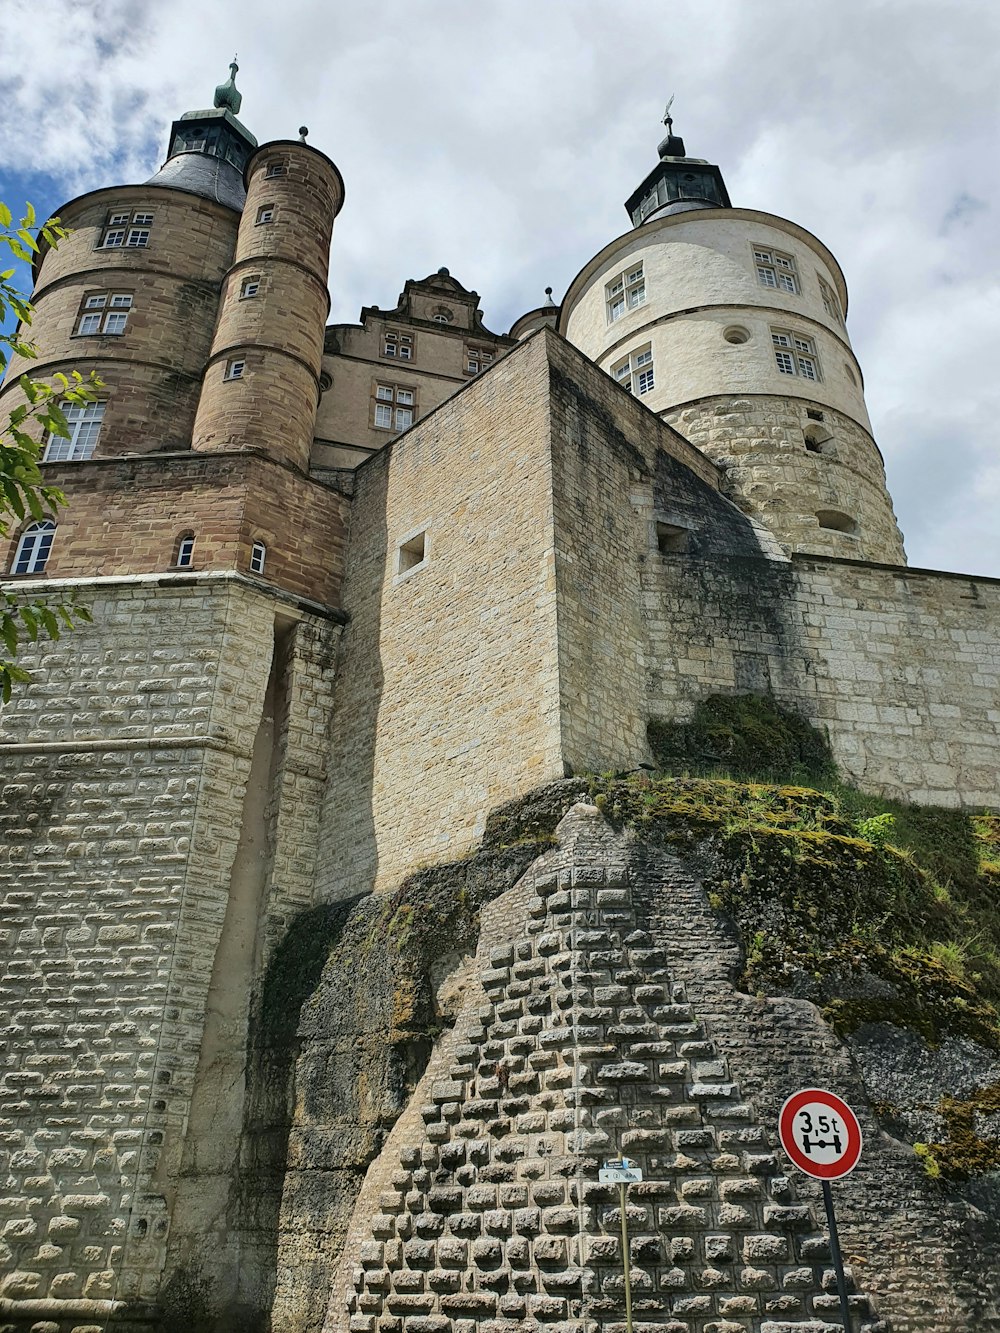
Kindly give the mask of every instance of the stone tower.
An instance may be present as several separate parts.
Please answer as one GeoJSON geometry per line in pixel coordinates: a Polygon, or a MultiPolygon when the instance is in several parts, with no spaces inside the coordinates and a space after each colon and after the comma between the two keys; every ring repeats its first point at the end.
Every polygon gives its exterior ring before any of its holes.
{"type": "Polygon", "coordinates": [[[728,492],[747,513],[765,523],[789,550],[898,564],[905,558],[864,400],[862,374],[846,333],[847,288],[837,260],[819,240],[797,224],[767,213],[732,207],[719,167],[689,156],[667,117],[668,136],[659,146],[659,162],[625,204],[634,228],[606,245],[575,277],[562,304],[559,331],[726,470],[728,492]]]}

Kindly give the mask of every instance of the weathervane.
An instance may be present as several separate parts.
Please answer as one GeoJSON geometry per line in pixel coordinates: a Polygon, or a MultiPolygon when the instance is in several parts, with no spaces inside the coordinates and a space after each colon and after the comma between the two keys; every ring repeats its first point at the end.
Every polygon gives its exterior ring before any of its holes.
{"type": "Polygon", "coordinates": [[[668,133],[672,133],[673,120],[670,114],[671,107],[676,96],[672,94],[666,105],[662,122],[668,128],[668,133]]]}

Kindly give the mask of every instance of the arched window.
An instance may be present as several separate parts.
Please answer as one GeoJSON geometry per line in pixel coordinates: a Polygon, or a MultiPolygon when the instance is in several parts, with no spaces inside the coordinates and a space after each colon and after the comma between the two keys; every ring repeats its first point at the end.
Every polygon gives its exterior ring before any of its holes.
{"type": "Polygon", "coordinates": [[[176,568],[189,568],[193,562],[193,554],[195,542],[195,533],[188,531],[180,535],[177,542],[174,564],[176,568]]]}
{"type": "Polygon", "coordinates": [[[257,574],[262,574],[264,570],[266,558],[266,546],[262,541],[257,540],[252,543],[250,562],[250,570],[257,574]]]}
{"type": "Polygon", "coordinates": [[[16,574],[26,574],[39,573],[44,570],[50,551],[57,525],[51,520],[44,520],[30,524],[21,535],[15,553],[11,573],[16,574]]]}

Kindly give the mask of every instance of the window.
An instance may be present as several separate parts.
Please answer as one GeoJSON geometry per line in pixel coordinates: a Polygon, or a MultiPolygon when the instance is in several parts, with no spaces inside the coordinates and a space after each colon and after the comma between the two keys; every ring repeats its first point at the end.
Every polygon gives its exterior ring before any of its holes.
{"type": "Polygon", "coordinates": [[[382,355],[388,357],[406,361],[412,360],[413,354],[413,340],[412,335],[404,334],[397,331],[386,331],[383,338],[382,355]]]}
{"type": "Polygon", "coordinates": [[[835,293],[822,277],[818,277],[821,295],[824,307],[828,315],[840,324],[844,322],[838,299],[835,293]]]}
{"type": "Polygon", "coordinates": [[[56,528],[55,522],[51,520],[43,520],[31,524],[25,529],[20,538],[15,553],[11,571],[14,574],[28,574],[39,573],[44,570],[51,548],[56,528]]]}
{"type": "Polygon", "coordinates": [[[101,246],[105,248],[140,248],[148,246],[153,214],[146,212],[137,212],[131,215],[127,213],[111,213],[102,238],[101,246]]]}
{"type": "Polygon", "coordinates": [[[148,246],[154,215],[147,211],[117,211],[109,214],[100,243],[101,248],[143,248],[148,246]]]}
{"type": "Polygon", "coordinates": [[[70,430],[70,437],[48,435],[42,462],[79,461],[86,460],[93,455],[99,436],[106,403],[100,402],[78,405],[63,401],[60,406],[70,430]]]}
{"type": "Polygon", "coordinates": [[[614,322],[629,310],[634,309],[645,301],[645,285],[642,262],[635,267],[628,269],[617,278],[606,284],[606,302],[608,323],[614,322]]]}
{"type": "Polygon", "coordinates": [[[633,352],[623,360],[612,366],[611,374],[628,392],[643,395],[651,391],[655,386],[651,347],[648,345],[633,352]]]}
{"type": "Polygon", "coordinates": [[[488,349],[470,346],[465,347],[465,367],[467,375],[475,375],[487,368],[495,360],[495,351],[488,349]]]}
{"type": "Polygon", "coordinates": [[[397,547],[396,575],[402,575],[416,569],[426,561],[428,549],[427,531],[423,530],[410,536],[397,547]]]}
{"type": "Polygon", "coordinates": [[[254,275],[243,280],[240,291],[240,299],[247,299],[255,297],[259,294],[260,286],[260,275],[254,275]]]}
{"type": "Polygon", "coordinates": [[[377,384],[375,388],[373,422],[375,428],[400,431],[407,429],[414,421],[416,414],[416,397],[415,390],[393,385],[377,384]]]}
{"type": "Polygon", "coordinates": [[[189,531],[180,535],[177,543],[174,562],[176,568],[189,568],[193,562],[193,553],[195,542],[195,534],[189,531]]]}
{"type": "Polygon", "coordinates": [[[269,179],[279,178],[285,176],[287,172],[287,165],[283,162],[273,162],[267,165],[264,178],[269,179]]]}
{"type": "Polygon", "coordinates": [[[656,521],[655,525],[657,548],[661,555],[680,553],[687,550],[689,531],[686,527],[672,523],[656,521]]]}
{"type": "Polygon", "coordinates": [[[789,255],[772,250],[754,247],[753,256],[760,285],[794,294],[800,292],[794,259],[789,255]]]}
{"type": "Polygon", "coordinates": [[[119,335],[125,332],[128,314],[132,304],[132,295],[126,293],[96,294],[85,297],[81,308],[76,335],[95,335],[100,334],[119,335]]]}
{"type": "Polygon", "coordinates": [[[256,224],[259,225],[271,223],[273,221],[275,209],[273,205],[267,205],[259,208],[256,219],[256,224]]]}
{"type": "Polygon", "coordinates": [[[858,527],[854,519],[841,511],[828,511],[824,510],[815,513],[819,527],[829,531],[834,531],[853,536],[857,535],[858,527]]]}
{"type": "Polygon", "coordinates": [[[787,330],[772,329],[771,334],[777,368],[782,374],[799,375],[816,383],[821,379],[814,340],[787,330]]]}
{"type": "Polygon", "coordinates": [[[250,565],[250,571],[261,575],[264,571],[266,556],[266,545],[261,541],[258,540],[253,542],[251,550],[250,565]]]}
{"type": "Polygon", "coordinates": [[[245,359],[230,360],[227,364],[224,375],[224,380],[234,380],[243,378],[246,366],[245,359]]]}

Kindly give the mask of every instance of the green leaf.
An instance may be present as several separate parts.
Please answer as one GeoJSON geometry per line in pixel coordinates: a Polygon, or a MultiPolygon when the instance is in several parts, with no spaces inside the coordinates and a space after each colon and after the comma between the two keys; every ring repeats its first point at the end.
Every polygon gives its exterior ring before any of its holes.
{"type": "Polygon", "coordinates": [[[35,615],[29,606],[21,606],[19,609],[19,614],[22,621],[27,628],[30,641],[35,642],[38,636],[38,623],[35,615]]]}
{"type": "Polygon", "coordinates": [[[43,626],[50,639],[57,640],[60,638],[60,631],[58,622],[55,616],[47,606],[39,605],[39,614],[43,626]]]}
{"type": "Polygon", "coordinates": [[[23,243],[32,251],[37,253],[38,246],[34,236],[27,228],[23,227],[18,229],[17,234],[23,243]]]}
{"type": "Polygon", "coordinates": [[[16,622],[13,616],[5,612],[0,615],[0,635],[9,653],[13,656],[17,650],[18,636],[16,622]]]}
{"type": "Polygon", "coordinates": [[[36,219],[36,215],[34,207],[30,202],[26,202],[25,207],[25,215],[22,221],[22,225],[26,227],[34,226],[36,219]]]}
{"type": "Polygon", "coordinates": [[[31,252],[24,247],[21,243],[12,236],[4,237],[10,249],[16,257],[29,264],[32,258],[31,252]]]}
{"type": "Polygon", "coordinates": [[[0,201],[0,226],[7,227],[12,226],[12,215],[8,206],[0,201]]]}

